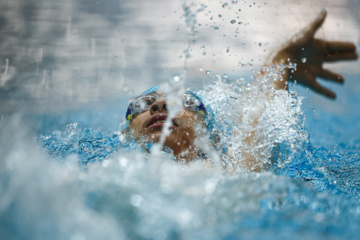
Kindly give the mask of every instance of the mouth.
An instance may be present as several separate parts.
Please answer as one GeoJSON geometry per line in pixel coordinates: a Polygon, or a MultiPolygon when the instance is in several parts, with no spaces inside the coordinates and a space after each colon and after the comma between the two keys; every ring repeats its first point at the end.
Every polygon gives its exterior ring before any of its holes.
{"type": "MultiPolygon", "coordinates": [[[[167,114],[157,114],[151,117],[146,125],[146,128],[162,128],[165,123],[168,116],[167,114]]],[[[178,127],[178,124],[174,121],[176,120],[172,119],[172,125],[178,127]]]]}

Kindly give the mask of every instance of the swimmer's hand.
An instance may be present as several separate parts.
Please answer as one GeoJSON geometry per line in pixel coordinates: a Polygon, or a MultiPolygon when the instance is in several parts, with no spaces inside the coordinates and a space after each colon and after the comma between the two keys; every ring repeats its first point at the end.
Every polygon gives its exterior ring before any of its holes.
{"type": "MultiPolygon", "coordinates": [[[[344,77],[339,74],[323,68],[323,63],[340,61],[345,60],[353,60],[358,58],[355,45],[351,42],[329,41],[314,38],[315,33],[322,25],[326,17],[326,11],[324,10],[308,27],[304,29],[290,41],[276,54],[272,60],[272,64],[281,64],[296,63],[296,71],[291,72],[289,69],[285,70],[284,79],[290,81],[295,81],[327,97],[334,99],[336,98],[336,94],[332,91],[324,87],[317,82],[316,78],[319,77],[325,80],[341,83],[344,83],[344,77]]],[[[284,81],[275,81],[275,88],[280,89],[286,89],[287,87],[284,81]]]]}

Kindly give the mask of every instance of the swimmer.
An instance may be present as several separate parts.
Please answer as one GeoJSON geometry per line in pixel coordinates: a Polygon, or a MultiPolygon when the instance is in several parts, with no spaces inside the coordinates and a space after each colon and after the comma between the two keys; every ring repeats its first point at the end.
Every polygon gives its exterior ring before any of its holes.
{"type": "MultiPolygon", "coordinates": [[[[127,129],[137,142],[146,142],[151,141],[156,143],[159,142],[165,122],[168,116],[168,109],[164,94],[164,93],[158,91],[158,87],[153,87],[148,90],[142,95],[136,98],[129,106],[126,114],[126,118],[128,122],[128,127],[127,129]]],[[[206,127],[203,118],[207,116],[207,111],[200,98],[190,91],[186,91],[183,96],[182,100],[183,100],[184,109],[171,120],[170,133],[165,139],[164,146],[172,150],[174,155],[188,161],[198,156],[199,153],[194,144],[196,129],[206,127]]]]}
{"type": "MultiPolygon", "coordinates": [[[[323,63],[328,62],[357,59],[355,44],[348,42],[327,41],[314,38],[316,32],[325,20],[326,14],[324,10],[307,28],[303,30],[290,41],[269,57],[265,64],[263,69],[258,74],[256,81],[266,74],[266,67],[278,66],[281,64],[296,63],[296,71],[292,72],[286,67],[282,72],[282,80],[275,79],[274,84],[274,88],[280,90],[287,90],[288,82],[296,80],[297,82],[306,86],[320,94],[333,99],[336,97],[335,93],[319,84],[316,79],[318,77],[327,80],[339,83],[343,83],[344,79],[340,74],[332,72],[322,67],[323,63]]],[[[187,162],[200,157],[204,157],[200,148],[196,147],[195,140],[200,132],[199,129],[206,129],[210,123],[207,120],[208,111],[202,101],[197,95],[190,91],[186,91],[182,98],[184,107],[171,121],[170,132],[164,140],[163,146],[173,151],[174,156],[187,162]]],[[[168,116],[168,106],[163,93],[156,86],[148,90],[134,100],[129,106],[126,114],[127,128],[122,132],[129,136],[133,137],[136,142],[149,142],[159,143],[165,122],[168,116]]],[[[242,156],[249,159],[245,164],[254,166],[258,163],[250,156],[242,156]]],[[[250,137],[244,141],[249,143],[253,141],[250,137]]],[[[260,168],[254,167],[251,170],[260,171],[260,168]]]]}

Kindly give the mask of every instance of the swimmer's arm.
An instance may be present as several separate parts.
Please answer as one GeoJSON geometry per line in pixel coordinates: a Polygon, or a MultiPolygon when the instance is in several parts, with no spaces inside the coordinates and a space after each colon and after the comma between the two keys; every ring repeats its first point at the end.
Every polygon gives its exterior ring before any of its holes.
{"type": "MultiPolygon", "coordinates": [[[[353,60],[358,58],[355,45],[349,42],[328,41],[314,38],[314,35],[324,22],[326,15],[326,11],[323,11],[309,26],[293,37],[289,42],[284,45],[277,51],[270,55],[264,65],[264,70],[260,71],[255,80],[259,81],[268,73],[267,69],[272,68],[276,68],[281,74],[277,77],[273,83],[274,88],[288,90],[288,81],[295,81],[310,88],[320,94],[333,99],[336,97],[335,93],[319,84],[316,80],[317,77],[333,82],[344,83],[344,78],[340,74],[332,72],[322,67],[323,63],[340,61],[345,60],[353,60]],[[296,69],[282,68],[280,67],[290,63],[296,63],[296,69]]],[[[242,152],[243,155],[241,165],[248,167],[248,169],[257,172],[262,170],[263,166],[260,160],[263,157],[251,151],[260,142],[256,137],[256,130],[252,130],[244,141],[247,145],[247,149],[242,152]]],[[[252,125],[256,127],[258,119],[254,119],[252,125]]]]}
{"type": "MultiPolygon", "coordinates": [[[[296,35],[278,51],[271,55],[265,64],[263,70],[267,67],[274,67],[279,70],[280,66],[291,63],[296,63],[296,69],[283,68],[281,72],[281,76],[274,81],[274,88],[287,90],[289,81],[295,81],[311,89],[320,94],[333,99],[336,99],[336,94],[332,91],[324,87],[315,79],[319,77],[325,80],[340,83],[344,83],[344,77],[339,74],[323,68],[323,63],[347,60],[354,60],[358,58],[355,45],[351,42],[329,41],[314,38],[316,32],[322,25],[326,17],[326,11],[323,11],[309,26],[296,35]]],[[[257,78],[258,79],[265,75],[267,71],[261,70],[257,78]]]]}

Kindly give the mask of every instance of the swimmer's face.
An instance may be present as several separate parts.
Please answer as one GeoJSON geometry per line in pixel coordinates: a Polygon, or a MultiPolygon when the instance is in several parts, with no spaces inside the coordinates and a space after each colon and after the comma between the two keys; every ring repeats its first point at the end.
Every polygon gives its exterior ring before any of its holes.
{"type": "MultiPolygon", "coordinates": [[[[168,117],[168,109],[166,101],[162,93],[156,93],[158,98],[148,99],[144,98],[147,102],[142,104],[147,104],[146,110],[133,116],[130,122],[129,126],[132,134],[137,141],[146,140],[146,141],[150,140],[154,142],[159,142],[165,123],[168,117]]],[[[174,152],[174,156],[179,156],[184,158],[193,152],[194,148],[195,132],[197,128],[204,127],[202,117],[198,111],[194,111],[183,109],[171,121],[170,132],[166,138],[164,144],[164,146],[171,148],[174,152]]]]}

